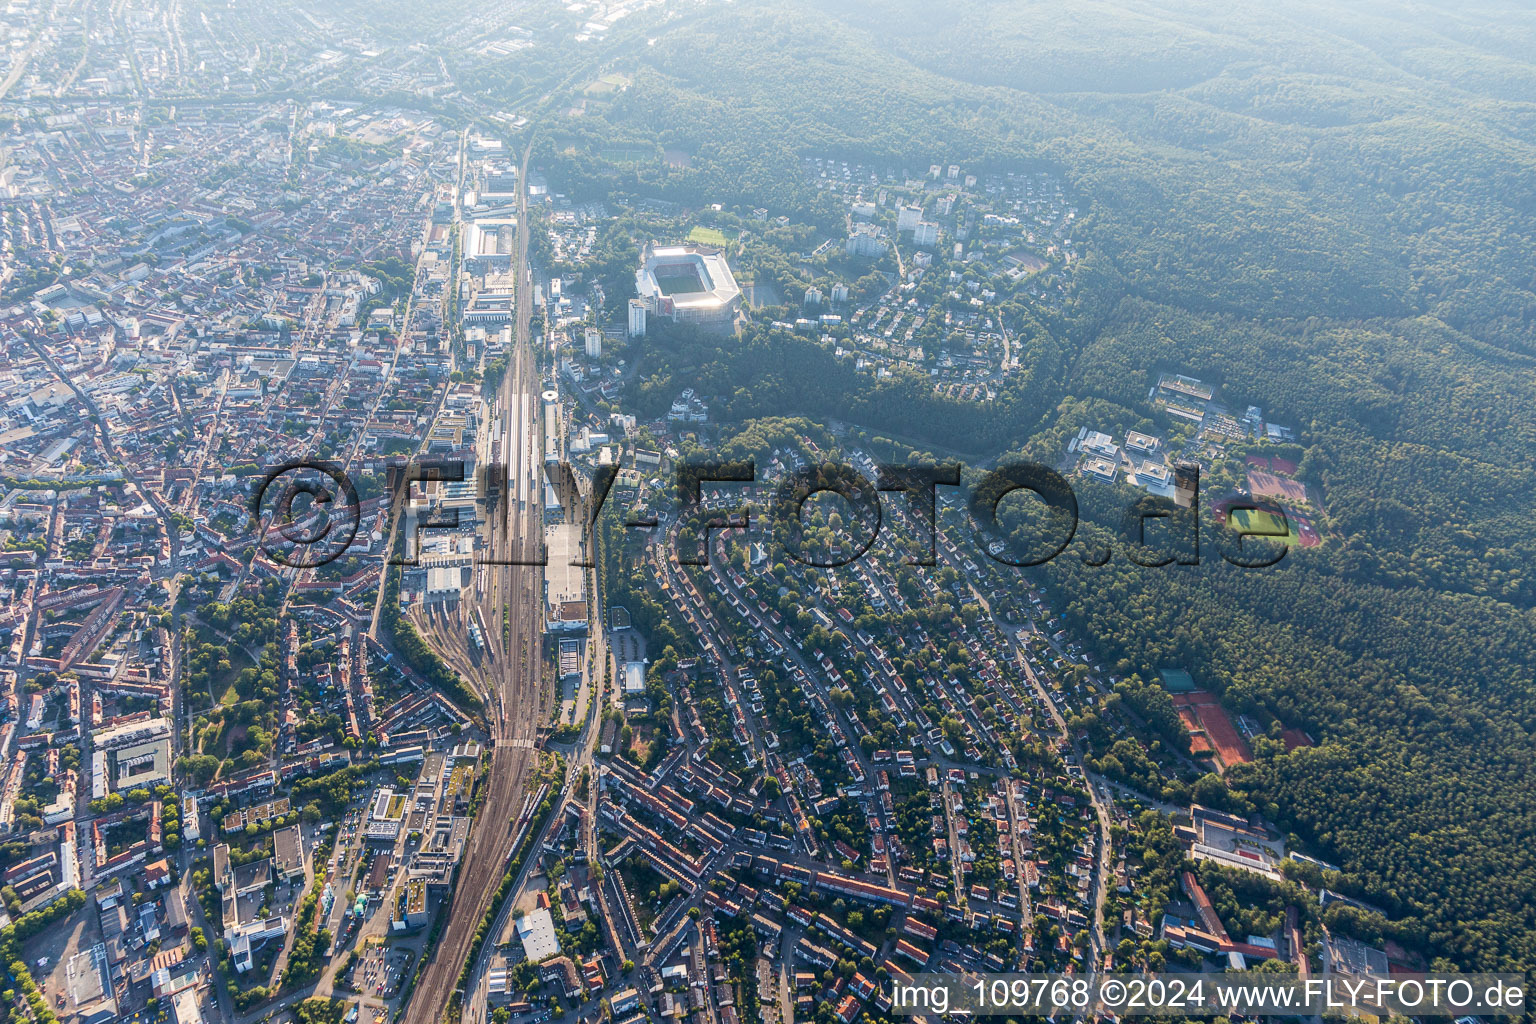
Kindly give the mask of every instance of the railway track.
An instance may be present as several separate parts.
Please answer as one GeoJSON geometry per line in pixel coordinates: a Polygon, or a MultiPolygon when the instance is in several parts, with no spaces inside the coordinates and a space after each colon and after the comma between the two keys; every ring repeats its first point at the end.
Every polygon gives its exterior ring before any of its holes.
{"type": "Polygon", "coordinates": [[[485,785],[488,791],[471,829],[450,903],[439,911],[447,915],[446,923],[409,1001],[397,1011],[397,1019],[418,1022],[442,1022],[453,1001],[458,980],[512,851],[513,830],[535,756],[540,713],[543,617],[542,568],[534,563],[542,544],[541,502],[534,497],[542,492],[542,434],[527,417],[511,416],[508,410],[532,407],[539,385],[537,363],[530,345],[531,282],[527,264],[526,172],[529,154],[525,149],[518,181],[518,280],[515,301],[517,331],[513,354],[499,400],[508,424],[503,451],[509,468],[508,480],[488,525],[488,562],[484,589],[474,588],[467,608],[435,621],[431,641],[465,677],[485,703],[493,747],[485,785]],[[486,655],[474,656],[467,618],[476,610],[485,624],[486,655]],[[520,505],[515,496],[521,491],[529,497],[520,505]]]}

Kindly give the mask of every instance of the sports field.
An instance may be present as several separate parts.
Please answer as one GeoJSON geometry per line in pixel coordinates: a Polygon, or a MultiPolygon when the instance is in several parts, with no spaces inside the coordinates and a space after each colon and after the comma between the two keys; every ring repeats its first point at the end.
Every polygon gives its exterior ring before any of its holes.
{"type": "Polygon", "coordinates": [[[729,237],[717,229],[700,226],[695,226],[686,237],[689,242],[719,247],[725,247],[729,241],[729,237]]]}
{"type": "Polygon", "coordinates": [[[607,74],[584,86],[583,92],[587,95],[605,95],[627,87],[631,84],[631,76],[620,74],[607,74]]]}
{"type": "Polygon", "coordinates": [[[1288,544],[1301,544],[1302,540],[1295,521],[1271,512],[1260,510],[1240,509],[1229,512],[1229,521],[1244,533],[1284,540],[1288,544]]]}
{"type": "Polygon", "coordinates": [[[1191,735],[1191,751],[1197,753],[1212,752],[1220,772],[1235,764],[1252,761],[1252,753],[1245,739],[1240,735],[1222,706],[1212,694],[1204,691],[1195,691],[1190,693],[1172,694],[1171,698],[1186,729],[1191,735]]]}
{"type": "Polygon", "coordinates": [[[655,274],[655,281],[664,296],[669,296],[702,292],[706,289],[697,271],[691,267],[660,269],[655,274]]]}
{"type": "Polygon", "coordinates": [[[1308,500],[1305,486],[1299,481],[1278,475],[1263,469],[1250,466],[1247,475],[1250,493],[1257,497],[1266,497],[1279,498],[1295,503],[1304,503],[1308,500]]]}

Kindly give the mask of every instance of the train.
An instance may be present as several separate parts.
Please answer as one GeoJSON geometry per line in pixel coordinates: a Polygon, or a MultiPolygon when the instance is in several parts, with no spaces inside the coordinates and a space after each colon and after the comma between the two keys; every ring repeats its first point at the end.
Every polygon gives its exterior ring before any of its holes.
{"type": "Polygon", "coordinates": [[[486,650],[485,632],[480,610],[477,606],[472,612],[469,624],[470,637],[474,651],[478,654],[483,654],[486,650]]]}

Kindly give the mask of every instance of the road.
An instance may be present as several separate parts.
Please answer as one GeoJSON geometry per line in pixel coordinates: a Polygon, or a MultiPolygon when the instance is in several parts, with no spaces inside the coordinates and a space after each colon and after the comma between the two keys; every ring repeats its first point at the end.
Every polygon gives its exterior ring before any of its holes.
{"type": "MultiPolygon", "coordinates": [[[[1111,822],[1104,795],[1090,779],[1085,778],[1084,783],[1093,805],[1099,828],[1093,883],[1093,912],[1090,939],[1091,956],[1088,961],[1090,969],[1097,969],[1105,949],[1104,912],[1111,869],[1111,822]]],[[[1043,702],[1054,723],[1070,745],[1074,761],[1079,766],[1085,766],[1082,746],[1068,728],[1064,716],[1049,689],[1038,678],[1023,651],[1018,648],[1010,634],[1004,630],[1005,643],[1014,651],[1016,663],[1043,702]]]]}
{"type": "Polygon", "coordinates": [[[29,40],[25,52],[15,56],[10,70],[6,78],[0,82],[0,99],[4,99],[14,85],[26,71],[32,58],[46,46],[41,38],[41,28],[38,28],[38,34],[29,40]]]}
{"type": "Polygon", "coordinates": [[[89,412],[97,428],[104,450],[121,468],[126,480],[136,488],[157,512],[169,542],[172,556],[171,563],[175,566],[179,552],[180,529],[176,525],[158,491],[151,489],[136,473],[129,462],[124,459],[113,441],[105,419],[93,397],[75,383],[72,376],[65,373],[53,356],[32,331],[26,333],[27,341],[54,373],[76,396],[89,412]]]}
{"type": "MultiPolygon", "coordinates": [[[[228,369],[220,370],[218,381],[219,391],[210,420],[204,434],[198,460],[181,503],[182,510],[191,518],[197,517],[203,491],[197,486],[215,447],[215,441],[219,434],[223,415],[223,407],[227,396],[231,375],[228,369]]],[[[174,387],[171,392],[179,411],[181,404],[174,387]]]]}

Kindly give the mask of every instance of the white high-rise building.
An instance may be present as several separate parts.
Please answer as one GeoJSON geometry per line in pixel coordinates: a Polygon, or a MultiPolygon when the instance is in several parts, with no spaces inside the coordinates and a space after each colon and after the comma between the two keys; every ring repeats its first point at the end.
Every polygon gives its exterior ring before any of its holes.
{"type": "Polygon", "coordinates": [[[898,211],[897,228],[898,232],[902,232],[914,230],[922,219],[923,211],[921,206],[915,205],[902,205],[898,211]]]}
{"type": "Polygon", "coordinates": [[[603,334],[598,328],[589,326],[584,329],[584,353],[590,359],[601,359],[603,334]]]}
{"type": "Polygon", "coordinates": [[[632,337],[643,336],[646,332],[646,326],[647,308],[645,302],[639,299],[630,299],[628,307],[628,334],[632,337]]]}
{"type": "Polygon", "coordinates": [[[933,245],[937,242],[939,226],[936,222],[926,221],[920,221],[914,228],[914,242],[918,245],[933,245]]]}
{"type": "Polygon", "coordinates": [[[856,223],[849,234],[845,246],[846,255],[867,258],[879,258],[887,252],[889,246],[884,236],[884,230],[875,225],[864,223],[856,223]]]}

